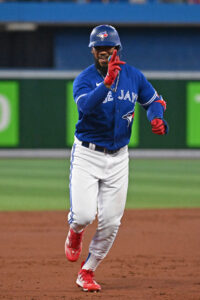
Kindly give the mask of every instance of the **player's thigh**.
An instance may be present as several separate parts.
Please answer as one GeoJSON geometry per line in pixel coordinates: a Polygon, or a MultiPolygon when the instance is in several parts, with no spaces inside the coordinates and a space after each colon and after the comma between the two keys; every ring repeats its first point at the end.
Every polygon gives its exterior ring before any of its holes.
{"type": "Polygon", "coordinates": [[[70,194],[70,206],[71,214],[73,215],[73,219],[76,223],[81,224],[91,223],[94,219],[97,212],[97,208],[98,188],[99,186],[98,179],[90,172],[91,168],[89,161],[84,161],[79,155],[78,158],[75,154],[72,163],[71,161],[70,176],[69,184],[70,194]]]}
{"type": "Polygon", "coordinates": [[[107,226],[113,226],[120,225],[120,221],[124,211],[126,201],[128,185],[128,157],[125,155],[122,160],[118,163],[118,166],[114,167],[110,177],[105,180],[101,182],[99,194],[98,205],[98,210],[99,228],[107,226]]]}

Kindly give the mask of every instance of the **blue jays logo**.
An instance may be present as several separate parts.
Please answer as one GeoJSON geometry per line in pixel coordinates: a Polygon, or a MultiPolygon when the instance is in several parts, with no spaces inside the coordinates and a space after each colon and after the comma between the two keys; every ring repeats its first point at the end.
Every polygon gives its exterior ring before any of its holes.
{"type": "Polygon", "coordinates": [[[102,32],[97,35],[97,38],[98,36],[101,40],[105,40],[103,39],[109,36],[108,35],[106,31],[104,32],[102,32]]]}
{"type": "Polygon", "coordinates": [[[127,125],[128,128],[133,120],[134,116],[134,111],[133,110],[127,113],[127,114],[122,116],[123,119],[127,120],[128,124],[127,125]]]}

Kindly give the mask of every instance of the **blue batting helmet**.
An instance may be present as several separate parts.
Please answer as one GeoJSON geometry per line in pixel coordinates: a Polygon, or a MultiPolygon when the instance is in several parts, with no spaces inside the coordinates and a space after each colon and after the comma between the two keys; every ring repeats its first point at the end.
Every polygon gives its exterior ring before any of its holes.
{"type": "Polygon", "coordinates": [[[104,46],[120,47],[119,48],[120,51],[122,48],[121,42],[117,31],[113,26],[109,25],[99,25],[93,29],[90,35],[90,38],[89,47],[104,46]]]}

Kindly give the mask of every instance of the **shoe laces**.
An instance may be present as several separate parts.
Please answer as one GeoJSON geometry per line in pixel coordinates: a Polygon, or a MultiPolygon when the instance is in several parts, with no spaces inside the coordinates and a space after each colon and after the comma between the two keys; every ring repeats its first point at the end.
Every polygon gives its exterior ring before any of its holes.
{"type": "Polygon", "coordinates": [[[87,282],[88,283],[94,283],[93,279],[94,275],[94,272],[91,270],[82,269],[80,273],[81,276],[83,280],[87,282]]]}
{"type": "Polygon", "coordinates": [[[82,239],[82,236],[83,232],[79,233],[74,233],[76,232],[71,231],[69,240],[70,242],[71,247],[75,249],[77,249],[81,246],[80,245],[82,239]]]}

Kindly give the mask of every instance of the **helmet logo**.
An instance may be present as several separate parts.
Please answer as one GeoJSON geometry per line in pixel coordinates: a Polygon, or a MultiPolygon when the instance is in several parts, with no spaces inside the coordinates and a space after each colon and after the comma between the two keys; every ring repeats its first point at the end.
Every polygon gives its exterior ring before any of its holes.
{"type": "Polygon", "coordinates": [[[96,36],[98,37],[102,40],[103,40],[108,37],[108,35],[106,31],[100,33],[96,36]]]}

